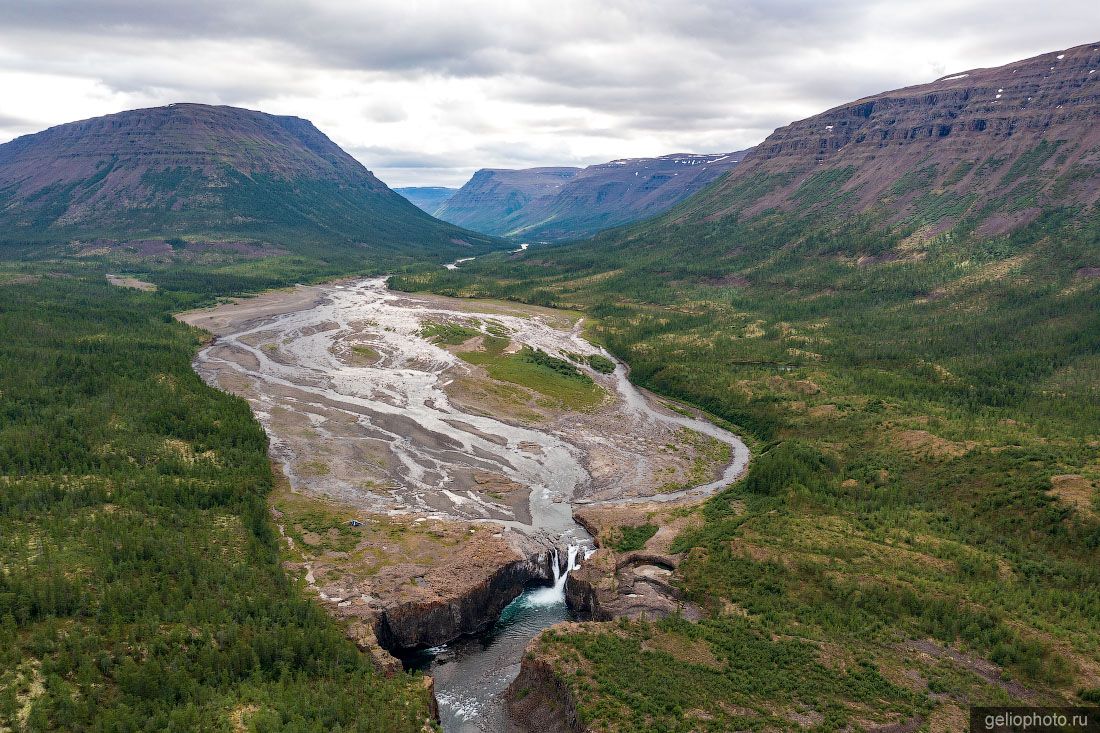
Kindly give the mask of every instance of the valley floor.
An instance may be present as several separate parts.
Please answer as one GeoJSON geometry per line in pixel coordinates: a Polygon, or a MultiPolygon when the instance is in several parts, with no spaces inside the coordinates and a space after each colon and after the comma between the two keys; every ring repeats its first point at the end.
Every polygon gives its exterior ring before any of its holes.
{"type": "MultiPolygon", "coordinates": [[[[415,596],[441,586],[428,577],[459,546],[497,567],[499,552],[518,553],[503,528],[544,510],[563,526],[572,513],[602,547],[566,590],[603,621],[548,630],[531,646],[510,703],[536,723],[573,709],[578,730],[958,730],[969,705],[980,703],[1097,703],[1100,699],[1100,423],[1094,230],[1055,218],[997,242],[917,243],[925,256],[867,261],[844,250],[850,240],[786,230],[730,248],[727,234],[708,229],[589,265],[591,254],[566,248],[401,275],[395,287],[555,304],[565,311],[390,294],[409,321],[369,324],[370,316],[335,312],[281,333],[270,324],[314,306],[317,291],[302,287],[244,303],[216,342],[169,318],[200,300],[172,288],[202,279],[165,272],[141,274],[157,291],[110,286],[100,262],[5,265],[0,272],[0,393],[5,413],[0,434],[0,656],[0,720],[36,729],[248,727],[419,730],[430,710],[420,679],[379,675],[380,645],[322,611],[301,589],[311,587],[335,615],[388,586],[415,596]],[[648,500],[714,476],[734,454],[672,426],[640,432],[599,417],[619,388],[584,337],[626,361],[637,384],[705,409],[752,439],[754,458],[744,477],[700,506],[648,500]],[[496,435],[530,458],[583,432],[615,436],[614,449],[649,460],[648,481],[619,483],[596,454],[561,449],[553,471],[531,458],[531,476],[592,478],[538,506],[518,499],[534,481],[508,473],[496,435]],[[412,424],[363,425],[331,387],[342,378],[367,411],[395,421],[408,399],[447,428],[403,450],[419,473],[386,446],[412,424]],[[274,486],[265,437],[247,402],[205,386],[190,366],[199,348],[222,366],[206,375],[252,398],[294,480],[274,486]],[[409,355],[400,383],[360,392],[360,379],[395,352],[409,355]],[[477,446],[482,464],[454,471],[462,491],[431,491],[453,456],[477,446]],[[550,356],[547,342],[516,339],[537,321],[540,317],[574,353],[550,356]],[[552,436],[536,453],[523,451],[521,432],[552,436]],[[263,390],[252,387],[259,364],[271,367],[263,390]]],[[[549,575],[546,562],[513,572],[511,581],[549,575]]],[[[512,591],[489,582],[483,596],[495,605],[512,591]]]]}

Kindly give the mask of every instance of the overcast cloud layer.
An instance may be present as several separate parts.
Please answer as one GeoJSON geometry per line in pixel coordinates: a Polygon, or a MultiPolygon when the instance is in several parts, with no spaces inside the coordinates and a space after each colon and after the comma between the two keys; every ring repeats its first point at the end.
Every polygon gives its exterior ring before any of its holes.
{"type": "Polygon", "coordinates": [[[460,185],[476,168],[575,165],[676,152],[724,152],[755,145],[776,127],[855,98],[981,66],[989,66],[1100,39],[1100,2],[1081,0],[1043,3],[1011,0],[928,0],[905,3],[881,0],[589,0],[429,0],[313,1],[197,0],[176,3],[123,0],[0,0],[0,142],[53,125],[122,110],[182,101],[228,104],[308,118],[390,185],[460,185]]]}

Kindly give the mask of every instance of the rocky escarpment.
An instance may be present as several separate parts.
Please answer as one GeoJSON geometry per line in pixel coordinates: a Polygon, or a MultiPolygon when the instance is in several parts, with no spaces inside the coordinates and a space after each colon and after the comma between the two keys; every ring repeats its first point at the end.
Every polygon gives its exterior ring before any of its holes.
{"type": "MultiPolygon", "coordinates": [[[[685,600],[672,580],[684,556],[670,551],[674,538],[696,520],[679,512],[676,504],[641,503],[631,505],[585,507],[574,511],[574,520],[585,528],[600,546],[581,566],[570,573],[565,584],[566,603],[586,622],[604,622],[622,618],[653,620],[677,613],[693,620],[702,616],[699,609],[685,600]],[[620,552],[613,548],[623,526],[636,526],[650,521],[658,528],[639,550],[620,552]]],[[[566,679],[555,671],[556,659],[539,635],[530,643],[521,663],[521,671],[506,695],[509,713],[520,728],[529,731],[586,731],[578,718],[573,690],[566,679]]],[[[543,632],[584,629],[584,623],[566,622],[543,632]]]]}
{"type": "Polygon", "coordinates": [[[327,505],[310,498],[298,498],[280,472],[282,478],[274,495],[272,513],[291,559],[284,564],[291,574],[300,578],[328,612],[344,622],[348,637],[387,675],[402,669],[396,655],[416,649],[443,644],[466,634],[479,633],[492,625],[506,606],[532,584],[551,584],[555,576],[554,562],[557,557],[560,576],[562,554],[556,551],[556,539],[545,534],[502,531],[492,525],[425,518],[410,514],[388,515],[357,514],[354,526],[328,530],[326,534],[304,531],[303,521],[312,521],[327,505]],[[334,543],[340,535],[348,539],[341,547],[334,543]]]}
{"type": "Polygon", "coordinates": [[[993,68],[954,73],[935,81],[859,99],[778,129],[751,152],[730,176],[677,210],[674,223],[753,215],[770,210],[874,212],[893,222],[945,230],[964,221],[996,234],[1032,220],[1045,205],[1093,205],[1100,197],[1100,45],[1096,42],[993,68]]]}
{"type": "Polygon", "coordinates": [[[374,633],[380,646],[392,652],[439,645],[466,634],[480,633],[492,625],[506,606],[519,596],[527,585],[534,582],[550,583],[554,576],[551,553],[545,552],[506,564],[481,581],[453,595],[440,597],[421,602],[402,602],[382,607],[374,624],[374,633]]]}
{"type": "Polygon", "coordinates": [[[697,609],[683,601],[680,591],[671,581],[680,560],[679,556],[636,552],[618,555],[607,550],[600,550],[580,568],[571,573],[566,582],[566,601],[570,608],[588,618],[601,621],[619,618],[660,618],[675,613],[680,613],[690,618],[699,616],[697,609]]]}
{"type": "Polygon", "coordinates": [[[506,696],[507,711],[513,722],[524,730],[542,733],[581,733],[587,729],[578,718],[575,701],[570,686],[556,674],[549,661],[529,655],[523,660],[519,674],[509,687],[506,696]]]}
{"type": "Polygon", "coordinates": [[[722,154],[678,154],[652,158],[622,159],[583,168],[539,168],[520,170],[480,170],[449,200],[433,213],[440,218],[484,233],[542,241],[561,240],[588,236],[600,230],[660,213],[670,208],[732,169],[743,158],[744,151],[722,154]]]}
{"type": "Polygon", "coordinates": [[[576,613],[586,618],[594,620],[606,620],[612,617],[601,602],[601,596],[606,597],[615,592],[613,584],[613,574],[609,573],[606,568],[599,568],[602,558],[593,555],[585,565],[573,571],[566,580],[565,595],[567,606],[576,613]]]}
{"type": "Polygon", "coordinates": [[[603,621],[621,618],[660,618],[676,612],[690,618],[699,616],[699,610],[686,601],[672,579],[683,558],[681,554],[671,552],[672,541],[691,522],[687,517],[669,515],[676,507],[651,503],[644,503],[631,506],[585,507],[574,512],[574,518],[594,537],[599,548],[583,565],[568,576],[565,589],[567,604],[576,612],[592,620],[603,621]],[[641,524],[648,522],[660,523],[655,533],[641,549],[625,552],[615,551],[613,539],[621,527],[641,524]]]}

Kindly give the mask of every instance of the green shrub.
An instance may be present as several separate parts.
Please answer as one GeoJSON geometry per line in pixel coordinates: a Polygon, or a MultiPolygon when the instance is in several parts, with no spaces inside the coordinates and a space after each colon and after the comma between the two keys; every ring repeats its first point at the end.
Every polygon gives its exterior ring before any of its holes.
{"type": "Polygon", "coordinates": [[[614,372],[615,368],[615,362],[599,354],[593,354],[588,356],[587,360],[590,367],[599,372],[605,374],[610,374],[614,372]]]}
{"type": "Polygon", "coordinates": [[[619,537],[613,544],[614,549],[620,552],[630,552],[643,549],[647,541],[655,535],[658,530],[658,526],[651,524],[645,524],[634,526],[623,526],[616,531],[619,537]]]}

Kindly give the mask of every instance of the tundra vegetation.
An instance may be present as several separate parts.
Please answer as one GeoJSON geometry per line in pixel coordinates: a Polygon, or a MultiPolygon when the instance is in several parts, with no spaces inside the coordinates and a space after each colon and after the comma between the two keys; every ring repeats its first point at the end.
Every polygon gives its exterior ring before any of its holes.
{"type": "Polygon", "coordinates": [[[630,552],[643,549],[647,541],[656,534],[658,527],[652,524],[623,526],[618,531],[618,538],[613,544],[614,549],[620,552],[630,552]]]}
{"type": "Polygon", "coordinates": [[[606,395],[601,387],[567,360],[552,356],[538,349],[525,346],[515,353],[509,353],[510,339],[502,336],[484,336],[481,350],[461,351],[458,356],[469,363],[483,367],[493,379],[526,387],[539,395],[538,403],[542,406],[558,409],[587,411],[593,409],[603,402],[606,395]]]}
{"type": "MultiPolygon", "coordinates": [[[[935,238],[921,238],[916,226],[889,227],[873,215],[805,218],[776,213],[683,223],[678,212],[581,243],[532,248],[522,256],[481,258],[454,272],[422,266],[393,277],[394,287],[470,297],[506,298],[586,311],[589,335],[628,363],[636,383],[705,409],[757,441],[748,475],[697,509],[700,518],[672,546],[685,557],[674,578],[704,618],[598,624],[543,635],[538,648],[574,692],[581,719],[594,730],[840,729],[918,720],[920,730],[961,730],[968,703],[1100,700],[1100,461],[1100,280],[1096,274],[1100,219],[1095,212],[1054,208],[1012,234],[979,238],[972,223],[935,238]]],[[[617,550],[644,547],[643,528],[623,528],[617,550]]],[[[835,182],[816,181],[806,195],[823,195],[835,182]]]]}
{"type": "Polygon", "coordinates": [[[143,273],[159,285],[155,293],[111,286],[103,275],[119,270],[117,261],[37,261],[5,257],[0,264],[0,625],[0,722],[16,730],[95,730],[420,731],[428,714],[427,697],[415,678],[381,676],[345,636],[341,628],[284,573],[266,501],[272,482],[266,439],[244,401],[205,386],[189,364],[203,334],[173,320],[171,313],[259,284],[291,284],[303,274],[295,268],[281,274],[192,278],[184,271],[143,273]]]}

